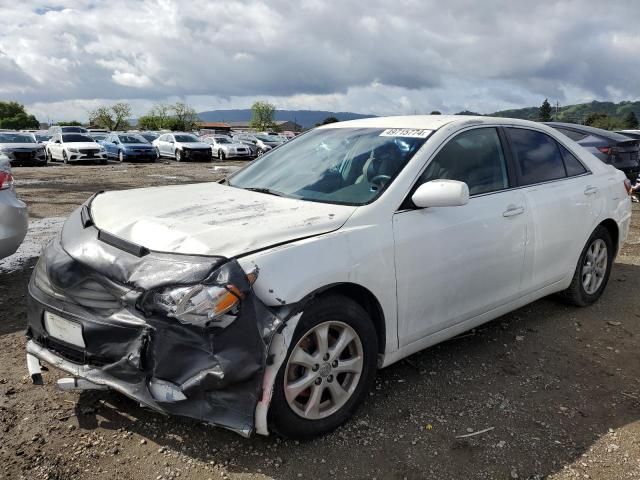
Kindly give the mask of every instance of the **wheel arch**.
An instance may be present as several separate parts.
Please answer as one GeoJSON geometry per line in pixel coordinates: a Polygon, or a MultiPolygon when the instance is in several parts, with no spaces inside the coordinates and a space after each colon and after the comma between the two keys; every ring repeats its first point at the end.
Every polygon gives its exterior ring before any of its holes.
{"type": "Polygon", "coordinates": [[[614,247],[614,257],[617,256],[619,247],[619,229],[618,225],[616,221],[610,218],[608,218],[601,222],[598,226],[601,226],[606,229],[609,233],[611,237],[614,247]]]}
{"type": "Polygon", "coordinates": [[[387,333],[384,312],[380,303],[374,294],[368,289],[356,283],[345,282],[327,285],[316,290],[307,296],[301,303],[305,304],[315,299],[331,294],[340,294],[358,303],[369,315],[374,325],[376,331],[378,343],[378,353],[385,354],[386,337],[387,333]]]}

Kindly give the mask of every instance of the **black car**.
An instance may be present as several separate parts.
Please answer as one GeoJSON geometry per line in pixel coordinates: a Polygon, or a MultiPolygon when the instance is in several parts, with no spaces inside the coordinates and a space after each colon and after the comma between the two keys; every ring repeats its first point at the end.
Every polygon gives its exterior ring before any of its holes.
{"type": "Polygon", "coordinates": [[[625,173],[630,180],[635,181],[640,173],[640,141],[618,133],[583,125],[557,122],[546,122],[545,124],[564,134],[585,148],[605,163],[610,164],[625,173]]]}
{"type": "Polygon", "coordinates": [[[12,165],[20,165],[43,166],[47,165],[47,160],[44,147],[37,141],[33,133],[9,132],[0,132],[0,153],[7,155],[12,165]]]}

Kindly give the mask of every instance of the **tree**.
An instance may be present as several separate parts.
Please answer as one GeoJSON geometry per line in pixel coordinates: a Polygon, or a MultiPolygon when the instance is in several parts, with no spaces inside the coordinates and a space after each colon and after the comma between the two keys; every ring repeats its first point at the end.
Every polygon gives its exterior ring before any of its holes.
{"type": "Polygon", "coordinates": [[[81,122],[74,120],[70,121],[62,121],[55,123],[55,125],[60,126],[81,126],[83,125],[81,122]]]}
{"type": "Polygon", "coordinates": [[[140,129],[153,130],[157,130],[171,128],[175,122],[174,121],[170,114],[172,110],[172,106],[165,104],[157,104],[145,115],[138,118],[138,126],[140,129]]]}
{"type": "Polygon", "coordinates": [[[330,116],[326,118],[318,125],[324,125],[328,124],[335,123],[339,122],[339,119],[337,117],[333,116],[330,116]]]}
{"type": "Polygon", "coordinates": [[[131,116],[131,108],[128,103],[121,102],[108,106],[101,106],[89,112],[89,122],[94,125],[114,131],[129,128],[129,122],[128,121],[131,116]]]}
{"type": "Polygon", "coordinates": [[[16,102],[6,102],[0,101],[0,128],[13,129],[35,129],[39,128],[39,122],[35,116],[26,113],[23,105],[16,102]]]}
{"type": "Polygon", "coordinates": [[[624,124],[625,129],[637,129],[639,125],[639,123],[638,119],[633,111],[629,111],[625,116],[623,120],[624,124]]]}
{"type": "Polygon", "coordinates": [[[179,102],[170,107],[173,114],[173,123],[170,129],[178,131],[190,131],[197,128],[199,120],[197,113],[192,107],[182,102],[179,102]]]}
{"type": "Polygon", "coordinates": [[[551,106],[547,99],[545,99],[541,106],[540,105],[538,116],[538,120],[541,122],[547,122],[551,121],[552,117],[551,116],[551,106]]]}
{"type": "Polygon", "coordinates": [[[441,115],[441,112],[436,110],[432,111],[431,111],[430,115],[441,115]]]}
{"type": "Polygon", "coordinates": [[[260,131],[275,129],[274,117],[275,113],[275,106],[267,102],[257,101],[252,106],[252,118],[249,124],[250,127],[260,131]]]}

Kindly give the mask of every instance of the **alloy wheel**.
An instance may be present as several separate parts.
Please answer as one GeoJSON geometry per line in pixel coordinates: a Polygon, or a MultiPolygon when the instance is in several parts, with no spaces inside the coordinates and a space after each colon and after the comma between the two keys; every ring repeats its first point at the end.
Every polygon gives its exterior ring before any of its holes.
{"type": "Polygon", "coordinates": [[[345,323],[337,321],[330,321],[319,324],[310,330],[300,339],[292,350],[286,366],[284,381],[284,391],[286,400],[291,410],[301,417],[308,420],[316,420],[328,417],[343,407],[352,396],[358,385],[363,371],[364,361],[362,342],[354,329],[345,323]]]}
{"type": "Polygon", "coordinates": [[[602,239],[598,238],[591,243],[586,252],[583,262],[581,274],[582,284],[584,289],[587,294],[592,295],[600,288],[607,272],[608,260],[608,255],[606,243],[602,239]]]}

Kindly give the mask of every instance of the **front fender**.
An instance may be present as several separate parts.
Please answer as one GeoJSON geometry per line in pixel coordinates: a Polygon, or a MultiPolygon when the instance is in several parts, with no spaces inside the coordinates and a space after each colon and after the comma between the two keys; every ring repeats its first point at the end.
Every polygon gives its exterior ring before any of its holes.
{"type": "Polygon", "coordinates": [[[310,294],[320,290],[329,285],[344,283],[350,283],[362,286],[371,292],[379,302],[385,318],[386,339],[385,352],[395,351],[397,347],[397,308],[393,234],[391,222],[383,224],[343,228],[334,232],[322,235],[261,251],[238,259],[243,269],[248,272],[256,266],[259,268],[259,276],[253,288],[258,298],[265,304],[273,307],[298,303],[310,294]]]}

